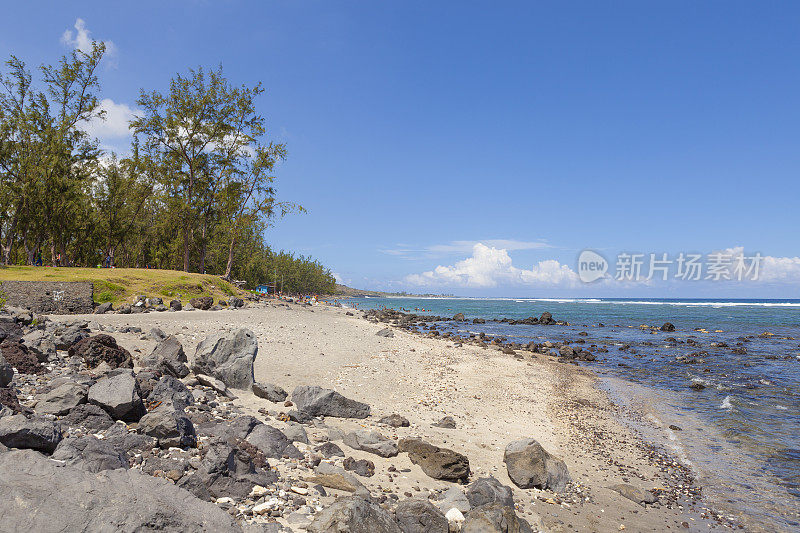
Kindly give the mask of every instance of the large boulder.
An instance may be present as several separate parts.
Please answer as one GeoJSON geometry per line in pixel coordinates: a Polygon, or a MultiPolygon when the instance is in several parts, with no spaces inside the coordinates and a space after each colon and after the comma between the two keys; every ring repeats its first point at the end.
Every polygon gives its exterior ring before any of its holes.
{"type": "Polygon", "coordinates": [[[10,448],[33,449],[48,453],[52,453],[62,438],[61,426],[55,421],[37,417],[28,418],[21,414],[0,417],[0,443],[10,448]]]}
{"type": "Polygon", "coordinates": [[[57,350],[56,345],[52,338],[52,336],[45,331],[40,329],[36,329],[23,336],[22,340],[28,348],[37,358],[41,362],[45,362],[57,354],[57,350]]]}
{"type": "Polygon", "coordinates": [[[446,514],[452,509],[456,509],[462,513],[468,512],[471,508],[471,506],[462,489],[458,486],[451,486],[441,494],[436,504],[441,511],[446,514]]]}
{"type": "Polygon", "coordinates": [[[665,322],[660,328],[661,331],[668,332],[673,332],[675,331],[675,327],[672,323],[668,322],[665,322]]]}
{"type": "Polygon", "coordinates": [[[167,405],[176,410],[182,411],[187,407],[194,404],[194,396],[184,383],[172,376],[167,375],[160,378],[147,397],[149,405],[159,404],[160,405],[167,405]]]}
{"type": "Polygon", "coordinates": [[[324,389],[318,386],[297,386],[292,393],[292,400],[299,410],[313,416],[328,416],[344,418],[356,418],[360,419],[367,418],[370,412],[370,406],[364,403],[349,399],[334,390],[324,389]]]}
{"type": "Polygon", "coordinates": [[[146,451],[150,451],[158,446],[158,442],[156,438],[141,434],[129,431],[127,425],[122,423],[115,423],[105,432],[103,440],[128,457],[140,454],[146,451]]]}
{"type": "Polygon", "coordinates": [[[12,385],[7,387],[0,387],[0,417],[11,413],[22,412],[28,412],[28,409],[20,405],[15,389],[12,385]]]}
{"type": "Polygon", "coordinates": [[[161,448],[178,447],[194,447],[196,443],[196,437],[194,427],[189,418],[184,415],[182,411],[177,411],[167,406],[163,406],[146,414],[139,420],[137,432],[156,438],[161,448]]]}
{"type": "Polygon", "coordinates": [[[448,533],[449,529],[449,524],[447,519],[444,514],[427,500],[417,499],[408,499],[399,503],[395,511],[395,515],[400,528],[403,533],[448,533]]]}
{"type": "Polygon", "coordinates": [[[316,514],[314,521],[306,528],[309,533],[327,533],[331,532],[346,533],[403,533],[392,515],[378,505],[357,496],[345,498],[341,498],[325,509],[316,514]]]}
{"type": "Polygon", "coordinates": [[[245,440],[260,450],[267,458],[280,458],[284,457],[297,458],[303,457],[303,455],[291,442],[283,432],[271,426],[264,424],[258,424],[250,431],[245,440]]]}
{"type": "Polygon", "coordinates": [[[229,391],[227,386],[220,380],[215,377],[203,374],[197,374],[195,377],[200,385],[211,388],[218,393],[228,398],[235,399],[236,397],[229,391]]]}
{"type": "Polygon", "coordinates": [[[133,362],[130,353],[125,349],[117,345],[116,340],[112,336],[104,334],[99,334],[92,337],[87,337],[80,340],[70,347],[68,351],[69,355],[81,357],[86,363],[89,368],[94,368],[103,362],[107,363],[112,369],[121,368],[133,368],[133,362]]]}
{"type": "Polygon", "coordinates": [[[350,471],[362,477],[372,477],[375,472],[375,466],[373,462],[365,459],[361,459],[357,460],[351,457],[346,457],[344,460],[342,465],[346,471],[350,471]]]}
{"type": "Polygon", "coordinates": [[[342,491],[354,493],[360,496],[369,497],[369,492],[356,477],[343,469],[330,463],[322,462],[315,468],[314,476],[306,477],[305,481],[312,483],[321,485],[324,487],[342,491]]]}
{"type": "Polygon", "coordinates": [[[41,374],[46,372],[47,370],[33,353],[28,350],[27,346],[18,341],[5,340],[0,345],[0,352],[6,363],[12,366],[21,374],[41,374]]]}
{"type": "Polygon", "coordinates": [[[504,506],[498,503],[487,505],[470,511],[461,529],[461,533],[522,533],[526,531],[530,531],[528,524],[517,517],[513,507],[504,506]]]}
{"type": "Polygon", "coordinates": [[[82,469],[91,472],[97,472],[120,468],[128,468],[128,461],[122,453],[109,443],[90,435],[80,437],[63,439],[59,444],[52,456],[53,459],[63,461],[69,465],[77,465],[82,469]]]}
{"type": "Polygon", "coordinates": [[[262,423],[252,416],[248,415],[242,415],[234,419],[221,422],[211,423],[200,425],[196,428],[198,434],[217,438],[224,442],[230,443],[234,445],[239,441],[245,440],[250,433],[254,428],[262,423]]]}
{"type": "Polygon", "coordinates": [[[103,303],[98,305],[94,310],[94,314],[104,314],[112,311],[113,310],[113,306],[111,302],[105,302],[103,303]]]}
{"type": "Polygon", "coordinates": [[[187,359],[182,346],[176,337],[172,336],[168,336],[160,340],[151,353],[141,359],[141,366],[158,370],[165,374],[181,378],[186,377],[189,373],[189,369],[187,365],[187,359]]]}
{"type": "Polygon", "coordinates": [[[416,438],[400,439],[399,446],[399,452],[407,452],[411,461],[420,466],[425,474],[435,479],[454,481],[466,479],[470,472],[469,461],[467,457],[455,451],[435,446],[416,438]]]}
{"type": "Polygon", "coordinates": [[[398,446],[394,441],[378,433],[364,430],[357,430],[344,435],[343,441],[346,445],[354,449],[369,452],[386,458],[398,455],[398,446]]]}
{"type": "Polygon", "coordinates": [[[50,414],[58,416],[63,416],[79,405],[86,402],[87,398],[87,387],[79,383],[72,381],[66,381],[50,391],[39,396],[35,409],[38,414],[50,414]]]}
{"type": "Polygon", "coordinates": [[[213,298],[209,296],[205,296],[203,297],[199,297],[190,299],[190,304],[193,308],[203,310],[207,310],[211,308],[213,304],[213,298]]]}
{"type": "Polygon", "coordinates": [[[12,365],[8,364],[0,351],[0,388],[6,387],[10,384],[13,379],[14,375],[14,371],[12,365]]]}
{"type": "Polygon", "coordinates": [[[475,508],[490,504],[498,503],[507,507],[514,507],[513,494],[512,488],[502,485],[499,481],[491,477],[486,478],[480,478],[469,485],[466,495],[471,507],[475,508]]]}
{"type": "Polygon", "coordinates": [[[566,484],[571,481],[566,465],[562,460],[550,454],[534,439],[522,439],[511,443],[506,447],[504,458],[507,468],[509,477],[518,487],[526,489],[531,488],[549,489],[560,493],[566,488],[566,484]]]}
{"type": "Polygon", "coordinates": [[[0,316],[0,342],[6,340],[19,341],[23,334],[21,327],[14,319],[12,316],[0,316]]]}
{"type": "Polygon", "coordinates": [[[323,457],[327,459],[334,457],[344,457],[345,455],[343,451],[339,446],[332,442],[327,441],[323,443],[316,447],[314,451],[323,457]]]}
{"type": "Polygon", "coordinates": [[[234,532],[241,531],[230,515],[212,503],[200,501],[195,496],[166,480],[145,475],[134,470],[118,469],[95,474],[73,466],[61,465],[33,451],[26,450],[0,453],[0,493],[14,496],[0,499],[1,529],[8,531],[33,531],[44,533],[71,531],[116,531],[127,532],[156,530],[165,532],[204,531],[234,532]]]}
{"type": "Polygon", "coordinates": [[[219,379],[229,387],[244,389],[249,388],[254,381],[253,364],[257,355],[258,345],[255,334],[247,329],[238,329],[232,332],[214,335],[205,339],[197,346],[193,368],[195,374],[206,374],[219,379]]]}
{"type": "Polygon", "coordinates": [[[146,413],[141,397],[138,384],[132,370],[124,369],[117,369],[108,373],[88,389],[88,402],[99,406],[108,412],[110,416],[116,420],[137,421],[146,413]]]}
{"type": "Polygon", "coordinates": [[[288,421],[285,427],[281,430],[288,439],[292,442],[300,442],[305,444],[309,444],[307,433],[302,425],[298,423],[294,422],[288,421]]]}
{"type": "Polygon", "coordinates": [[[206,500],[222,497],[230,497],[238,499],[244,499],[249,495],[254,485],[268,486],[277,480],[277,475],[273,472],[268,472],[256,467],[250,454],[243,449],[221,441],[212,441],[207,447],[203,458],[198,468],[192,475],[186,476],[180,480],[179,485],[190,491],[198,497],[206,500]]]}
{"type": "Polygon", "coordinates": [[[251,387],[251,390],[255,396],[268,400],[274,403],[284,402],[288,396],[285,390],[278,386],[270,383],[266,383],[254,382],[251,387]]]}
{"type": "Polygon", "coordinates": [[[79,405],[70,411],[68,415],[61,419],[65,425],[74,427],[79,426],[91,431],[95,432],[107,429],[113,425],[114,421],[105,410],[96,405],[84,403],[79,405]]]}
{"type": "Polygon", "coordinates": [[[52,339],[58,350],[67,350],[80,340],[89,336],[89,334],[85,323],[74,323],[70,324],[55,324],[52,333],[52,339]]]}

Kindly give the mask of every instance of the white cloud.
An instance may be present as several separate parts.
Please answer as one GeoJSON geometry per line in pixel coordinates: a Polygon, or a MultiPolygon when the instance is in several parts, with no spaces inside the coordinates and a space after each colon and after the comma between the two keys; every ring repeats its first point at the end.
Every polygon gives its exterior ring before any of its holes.
{"type": "MultiPolygon", "coordinates": [[[[494,288],[500,286],[546,288],[573,288],[583,286],[577,274],[570,267],[552,259],[539,262],[529,269],[519,268],[514,265],[508,249],[492,246],[487,241],[472,245],[471,255],[451,265],[440,265],[432,270],[405,276],[404,283],[420,287],[454,287],[480,289],[494,288]]],[[[761,255],[757,278],[753,280],[753,272],[749,271],[740,278],[734,273],[738,257],[744,257],[746,268],[750,266],[755,253],[747,252],[741,247],[734,247],[705,254],[701,282],[706,288],[717,282],[709,277],[709,262],[716,253],[727,256],[728,275],[720,281],[729,284],[746,284],[752,287],[761,284],[800,286],[800,257],[778,257],[761,255]]],[[[646,264],[637,280],[615,280],[614,265],[605,277],[591,284],[595,288],[626,290],[640,290],[645,288],[666,287],[676,288],[689,282],[674,278],[676,271],[671,271],[668,281],[663,281],[659,278],[647,279],[648,268],[646,264]]],[[[457,248],[459,242],[452,243],[452,250],[457,248]]],[[[448,244],[444,249],[451,250],[448,244]]]]}
{"type": "MultiPolygon", "coordinates": [[[[90,30],[87,28],[83,19],[77,18],[74,26],[75,32],[69,29],[65,30],[61,38],[61,42],[67,46],[73,47],[80,51],[89,54],[92,50],[92,45],[93,41],[90,30]]],[[[102,42],[105,44],[106,50],[104,57],[108,61],[107,65],[116,66],[117,48],[113,41],[107,40],[102,42]]]]}
{"type": "Polygon", "coordinates": [[[475,288],[492,288],[500,284],[551,287],[576,287],[579,282],[577,274],[571,269],[555,260],[541,261],[530,269],[521,269],[514,266],[507,249],[499,248],[482,243],[475,243],[472,247],[472,256],[457,262],[450,266],[438,266],[433,270],[406,276],[405,281],[410,284],[420,286],[449,286],[475,288]]]}
{"type": "MultiPolygon", "coordinates": [[[[758,267],[757,277],[753,277],[754,272],[748,272],[741,281],[768,283],[800,283],[800,257],[788,257],[760,256],[758,267]]],[[[737,279],[734,271],[734,267],[738,258],[744,257],[746,267],[750,267],[756,253],[746,252],[742,246],[738,246],[713,252],[713,254],[722,254],[731,258],[731,265],[729,270],[731,279],[737,279]]]]}
{"type": "Polygon", "coordinates": [[[112,100],[107,98],[100,101],[100,109],[105,112],[105,120],[98,118],[93,119],[84,125],[82,129],[87,132],[90,136],[103,140],[118,139],[130,137],[129,122],[133,119],[135,114],[138,110],[130,108],[127,104],[121,103],[116,103],[112,100]]]}
{"type": "Polygon", "coordinates": [[[759,274],[758,281],[767,282],[792,282],[796,283],[800,282],[800,257],[781,257],[765,256],[762,261],[761,270],[759,274]]]}

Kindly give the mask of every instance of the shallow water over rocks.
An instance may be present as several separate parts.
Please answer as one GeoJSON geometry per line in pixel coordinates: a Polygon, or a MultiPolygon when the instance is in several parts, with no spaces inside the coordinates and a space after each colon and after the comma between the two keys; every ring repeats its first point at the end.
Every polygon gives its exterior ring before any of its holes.
{"type": "Polygon", "coordinates": [[[449,320],[435,323],[439,332],[465,337],[482,334],[522,344],[543,342],[566,343],[594,353],[596,361],[581,361],[602,376],[602,385],[623,408],[634,410],[640,415],[637,429],[650,439],[664,445],[696,469],[710,503],[727,513],[746,517],[748,526],[756,530],[792,530],[800,527],[800,300],[741,300],[509,299],[351,298],[344,303],[362,309],[387,308],[450,317],[463,312],[465,320],[449,320]],[[546,311],[571,325],[510,324],[499,320],[538,317],[546,311]],[[675,325],[675,331],[660,331],[665,321],[675,325]]]}

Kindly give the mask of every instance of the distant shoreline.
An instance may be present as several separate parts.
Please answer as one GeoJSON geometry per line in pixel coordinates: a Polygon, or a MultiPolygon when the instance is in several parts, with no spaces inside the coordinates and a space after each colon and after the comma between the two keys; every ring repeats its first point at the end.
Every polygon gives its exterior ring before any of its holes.
{"type": "Polygon", "coordinates": [[[449,294],[434,294],[430,293],[422,294],[413,294],[402,292],[390,292],[367,290],[355,289],[342,284],[336,283],[336,293],[330,296],[339,297],[395,297],[418,298],[430,298],[434,297],[439,298],[456,298],[456,296],[449,294]]]}

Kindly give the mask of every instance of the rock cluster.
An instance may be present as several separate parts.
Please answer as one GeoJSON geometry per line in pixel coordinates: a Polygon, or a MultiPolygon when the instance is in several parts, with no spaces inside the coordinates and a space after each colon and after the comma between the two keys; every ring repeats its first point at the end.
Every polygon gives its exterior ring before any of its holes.
{"type": "MultiPolygon", "coordinates": [[[[98,326],[80,322],[50,322],[43,317],[36,326],[3,327],[6,342],[29,348],[23,338],[38,348],[26,350],[30,358],[0,356],[0,491],[16,497],[0,499],[4,528],[35,531],[98,530],[112,523],[117,530],[216,531],[289,531],[274,520],[308,531],[392,532],[529,531],[529,525],[517,515],[511,489],[493,478],[473,478],[466,455],[420,438],[397,438],[396,430],[413,424],[401,415],[374,416],[369,405],[330,389],[312,385],[297,386],[289,396],[280,385],[253,380],[253,363],[259,351],[254,333],[243,329],[213,334],[198,344],[191,363],[178,339],[155,329],[146,334],[137,328],[128,330],[156,343],[151,352],[134,356],[98,326]],[[428,477],[449,483],[451,489],[401,495],[389,489],[372,492],[365,486],[366,479],[398,475],[395,468],[376,470],[376,461],[403,454],[428,477]],[[231,399],[248,388],[264,406],[258,417],[245,413],[231,399]],[[334,424],[358,422],[374,429],[338,430],[334,424]],[[295,410],[278,413],[267,409],[284,402],[295,410]]],[[[534,461],[533,443],[520,452],[513,442],[506,455],[510,479],[560,491],[569,478],[556,459],[542,450],[543,468],[534,461]]],[[[456,427],[453,417],[445,417],[433,425],[447,430],[456,427]]],[[[143,299],[139,307],[164,305],[154,299],[143,299]]]]}

